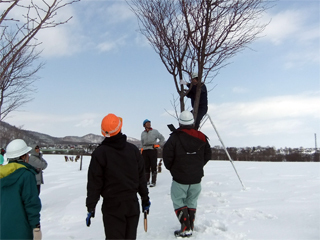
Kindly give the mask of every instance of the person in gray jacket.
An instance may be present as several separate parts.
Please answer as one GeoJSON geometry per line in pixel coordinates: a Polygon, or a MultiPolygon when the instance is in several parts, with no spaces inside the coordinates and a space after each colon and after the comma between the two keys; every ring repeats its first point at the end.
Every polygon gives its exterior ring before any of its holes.
{"type": "Polygon", "coordinates": [[[30,153],[29,164],[33,166],[37,171],[36,178],[38,193],[39,196],[40,194],[40,185],[44,183],[43,176],[43,170],[47,168],[48,164],[44,158],[43,160],[43,155],[40,151],[40,149],[39,145],[33,145],[30,153]]]}
{"type": "Polygon", "coordinates": [[[165,139],[162,134],[160,134],[158,130],[152,128],[151,125],[151,121],[147,119],[143,120],[143,125],[145,129],[141,134],[141,140],[142,148],[141,150],[142,154],[145,164],[145,171],[147,183],[150,184],[150,187],[154,187],[156,185],[157,173],[157,148],[158,148],[163,145],[165,139]],[[151,183],[150,183],[149,178],[150,180],[150,171],[152,174],[151,183]]]}

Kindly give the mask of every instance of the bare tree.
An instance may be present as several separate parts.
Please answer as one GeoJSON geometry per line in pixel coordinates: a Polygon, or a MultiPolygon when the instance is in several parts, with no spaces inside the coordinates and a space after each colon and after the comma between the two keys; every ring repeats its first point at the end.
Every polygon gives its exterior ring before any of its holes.
{"type": "Polygon", "coordinates": [[[44,65],[41,63],[37,65],[36,61],[39,57],[40,52],[35,51],[38,45],[42,44],[37,41],[36,36],[40,30],[55,27],[66,23],[73,17],[60,21],[56,20],[57,13],[63,8],[81,0],[0,0],[0,6],[3,10],[0,16],[0,27],[1,31],[0,36],[0,98],[0,121],[12,111],[16,109],[25,103],[31,100],[29,96],[30,86],[36,78],[35,74],[44,65]]]}
{"type": "Polygon", "coordinates": [[[180,110],[184,111],[184,103],[183,99],[187,92],[183,89],[183,85],[179,85],[179,80],[183,79],[184,74],[188,79],[192,72],[198,72],[198,77],[203,81],[198,81],[196,97],[193,112],[195,119],[197,116],[201,89],[201,85],[205,83],[207,79],[213,79],[220,70],[228,64],[228,60],[255,40],[264,29],[267,24],[259,24],[259,19],[268,7],[269,0],[132,0],[127,2],[138,18],[141,32],[148,40],[158,54],[170,74],[173,75],[175,85],[180,98],[180,110]]]}
{"type": "Polygon", "coordinates": [[[153,0],[149,1],[145,0],[132,0],[127,2],[131,9],[136,15],[139,21],[141,33],[147,38],[165,66],[168,72],[173,76],[176,89],[180,97],[180,111],[184,111],[184,97],[185,95],[183,85],[179,85],[180,79],[183,79],[184,65],[183,63],[187,53],[188,47],[188,37],[184,23],[184,20],[179,9],[180,6],[178,1],[166,0],[153,0]]]}
{"type": "MultiPolygon", "coordinates": [[[[2,78],[0,82],[0,120],[4,119],[8,114],[21,106],[26,103],[32,100],[31,94],[34,90],[32,84],[37,78],[36,74],[42,67],[44,63],[40,63],[35,66],[35,64],[39,57],[40,52],[35,52],[37,46],[32,46],[28,45],[17,53],[8,46],[4,47],[2,49],[0,53],[0,57],[2,58],[7,55],[8,57],[5,59],[12,60],[10,65],[3,61],[3,65],[8,65],[6,72],[3,72],[2,78]],[[10,55],[6,54],[10,51],[10,55]],[[15,57],[11,58],[13,54],[15,57]]],[[[16,41],[8,36],[5,38],[9,38],[11,43],[16,41]]],[[[0,44],[5,44],[4,41],[0,41],[0,44]]]]}

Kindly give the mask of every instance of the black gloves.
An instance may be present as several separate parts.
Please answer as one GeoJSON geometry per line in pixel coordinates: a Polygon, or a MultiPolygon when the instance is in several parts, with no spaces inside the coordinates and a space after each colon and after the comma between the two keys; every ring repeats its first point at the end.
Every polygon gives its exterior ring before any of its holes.
{"type": "Polygon", "coordinates": [[[149,199],[149,197],[142,199],[142,212],[145,212],[146,210],[147,214],[149,214],[149,210],[151,203],[149,199]]]}
{"type": "Polygon", "coordinates": [[[90,210],[87,215],[86,221],[86,225],[89,227],[91,223],[91,218],[94,218],[95,212],[95,210],[90,210]]]}

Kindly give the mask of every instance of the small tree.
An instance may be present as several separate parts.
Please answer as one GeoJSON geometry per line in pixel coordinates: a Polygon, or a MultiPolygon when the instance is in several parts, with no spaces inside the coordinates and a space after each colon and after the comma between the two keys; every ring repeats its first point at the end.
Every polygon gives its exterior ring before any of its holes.
{"type": "Polygon", "coordinates": [[[192,72],[198,72],[198,77],[203,81],[198,81],[197,90],[193,113],[195,118],[197,117],[201,89],[201,85],[205,83],[207,79],[212,79],[219,71],[219,70],[227,65],[227,61],[237,53],[246,47],[264,30],[266,24],[259,24],[258,21],[267,8],[268,0],[131,0],[127,1],[131,8],[138,18],[141,32],[148,40],[158,54],[170,74],[173,75],[175,85],[180,98],[180,110],[184,111],[184,103],[183,99],[187,93],[178,82],[185,75],[189,78],[192,72]]]}
{"type": "Polygon", "coordinates": [[[30,100],[28,93],[30,90],[30,85],[36,79],[35,75],[44,64],[41,63],[33,67],[40,54],[36,52],[36,48],[40,43],[37,41],[36,36],[40,30],[55,27],[67,23],[72,17],[65,20],[59,21],[55,19],[58,12],[63,8],[81,0],[6,0],[0,2],[0,6],[3,10],[0,16],[0,70],[0,120],[2,120],[11,112],[30,100]]]}

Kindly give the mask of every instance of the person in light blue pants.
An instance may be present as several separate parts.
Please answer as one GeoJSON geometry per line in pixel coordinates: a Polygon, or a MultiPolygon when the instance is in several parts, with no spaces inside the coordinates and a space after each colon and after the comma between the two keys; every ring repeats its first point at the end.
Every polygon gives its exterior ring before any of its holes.
{"type": "Polygon", "coordinates": [[[179,209],[185,207],[186,205],[188,209],[194,209],[194,211],[197,207],[197,201],[201,191],[201,183],[187,185],[189,184],[180,184],[177,182],[173,180],[172,182],[171,189],[171,198],[173,202],[174,209],[179,209]]]}
{"type": "Polygon", "coordinates": [[[174,232],[176,237],[187,237],[191,236],[194,228],[194,223],[198,197],[199,197],[201,190],[201,180],[204,174],[203,168],[211,158],[211,149],[206,136],[201,132],[193,128],[194,120],[192,113],[188,111],[183,111],[179,117],[179,121],[180,127],[171,134],[163,149],[163,161],[165,166],[171,173],[173,180],[171,188],[171,196],[176,214],[181,225],[181,229],[174,232]]]}

